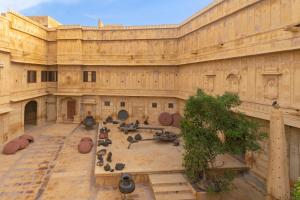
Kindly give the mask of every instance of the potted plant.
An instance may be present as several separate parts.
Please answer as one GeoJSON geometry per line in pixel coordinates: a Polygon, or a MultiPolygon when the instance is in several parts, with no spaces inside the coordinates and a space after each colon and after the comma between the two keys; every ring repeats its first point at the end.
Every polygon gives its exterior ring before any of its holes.
{"type": "Polygon", "coordinates": [[[199,189],[207,192],[216,193],[227,191],[231,189],[231,181],[235,178],[232,172],[216,170],[219,167],[216,159],[218,155],[227,154],[239,155],[249,151],[258,151],[260,148],[259,141],[265,138],[265,134],[259,131],[259,124],[248,118],[243,114],[232,110],[241,104],[240,100],[238,96],[234,94],[226,93],[224,95],[215,97],[207,94],[203,90],[198,90],[196,95],[191,97],[187,100],[184,113],[184,117],[181,122],[181,127],[183,138],[185,143],[184,166],[189,180],[199,189]]]}

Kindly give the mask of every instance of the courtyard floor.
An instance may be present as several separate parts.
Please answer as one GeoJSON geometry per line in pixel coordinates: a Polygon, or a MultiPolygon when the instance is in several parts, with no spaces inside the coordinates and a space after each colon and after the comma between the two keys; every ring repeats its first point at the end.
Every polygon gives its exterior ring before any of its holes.
{"type": "MultiPolygon", "coordinates": [[[[77,146],[81,138],[85,136],[91,137],[96,141],[96,130],[87,131],[81,126],[74,124],[47,124],[42,126],[34,128],[27,132],[35,137],[35,142],[27,148],[9,156],[0,154],[0,200],[37,200],[41,199],[54,200],[117,200],[122,198],[116,187],[98,186],[95,183],[95,147],[90,154],[79,154],[77,150],[77,146]]],[[[143,164],[154,159],[158,154],[163,156],[158,158],[159,162],[152,162],[154,168],[150,168],[156,170],[155,166],[160,167],[156,164],[160,162],[160,166],[164,166],[164,159],[169,159],[168,153],[172,153],[170,159],[175,160],[170,165],[177,169],[181,169],[181,159],[182,149],[179,147],[175,147],[170,144],[164,147],[160,150],[152,151],[147,158],[144,159],[139,168],[133,168],[136,166],[133,161],[135,157],[128,153],[124,153],[125,157],[122,156],[122,148],[127,146],[123,139],[119,140],[112,133],[112,138],[114,146],[113,160],[117,160],[124,161],[127,165],[128,169],[143,170],[143,164]],[[128,162],[129,158],[133,159],[128,162]]],[[[223,200],[263,200],[264,196],[244,182],[241,178],[236,180],[237,189],[231,192],[223,200]]],[[[135,192],[129,199],[149,200],[154,199],[150,185],[146,184],[138,184],[135,192]]],[[[147,147],[151,149],[151,142],[134,144],[128,152],[142,152],[145,150],[137,151],[143,147],[147,147]]],[[[96,171],[102,172],[99,168],[96,171]]],[[[144,154],[140,154],[142,159],[144,154]]]]}
{"type": "MultiPolygon", "coordinates": [[[[127,135],[120,131],[118,127],[119,125],[108,124],[104,126],[110,129],[109,138],[114,142],[109,147],[105,148],[108,152],[112,152],[113,156],[112,162],[108,164],[114,167],[116,163],[122,163],[126,164],[125,169],[119,173],[125,172],[133,174],[146,174],[158,172],[160,173],[165,172],[183,172],[184,170],[182,160],[182,156],[184,152],[183,146],[183,142],[181,140],[179,146],[175,146],[171,143],[167,143],[152,141],[144,141],[132,144],[129,150],[128,145],[127,137],[130,136],[134,137],[136,134],[140,134],[143,139],[153,139],[153,134],[157,131],[145,130],[140,130],[137,132],[131,132],[127,135]]],[[[230,156],[226,155],[218,156],[217,164],[220,168],[241,169],[246,168],[246,165],[242,163],[230,156]]],[[[95,172],[96,176],[100,176],[111,175],[111,172],[105,172],[104,167],[96,167],[95,172]]],[[[179,134],[179,129],[172,127],[166,127],[156,126],[154,127],[164,128],[168,131],[173,132],[179,134]]],[[[103,147],[98,147],[97,150],[103,149],[103,147]]],[[[116,170],[114,173],[118,173],[116,170]]]]}

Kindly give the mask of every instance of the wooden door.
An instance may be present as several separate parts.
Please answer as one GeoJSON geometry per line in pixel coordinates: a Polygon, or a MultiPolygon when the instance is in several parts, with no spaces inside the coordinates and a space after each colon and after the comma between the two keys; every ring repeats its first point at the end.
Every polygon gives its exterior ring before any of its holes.
{"type": "Polygon", "coordinates": [[[25,107],[24,120],[24,125],[36,125],[37,123],[37,102],[33,101],[31,101],[27,103],[25,107]]]}
{"type": "Polygon", "coordinates": [[[68,101],[67,104],[67,119],[70,120],[74,120],[75,111],[76,107],[76,102],[74,101],[68,101]]]}

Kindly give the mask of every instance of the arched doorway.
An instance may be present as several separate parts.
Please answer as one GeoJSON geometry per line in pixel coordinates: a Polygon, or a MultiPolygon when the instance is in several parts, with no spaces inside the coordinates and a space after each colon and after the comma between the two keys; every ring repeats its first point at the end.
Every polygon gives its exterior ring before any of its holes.
{"type": "Polygon", "coordinates": [[[35,101],[31,101],[27,103],[25,107],[24,116],[24,126],[37,125],[37,102],[35,101]]]}

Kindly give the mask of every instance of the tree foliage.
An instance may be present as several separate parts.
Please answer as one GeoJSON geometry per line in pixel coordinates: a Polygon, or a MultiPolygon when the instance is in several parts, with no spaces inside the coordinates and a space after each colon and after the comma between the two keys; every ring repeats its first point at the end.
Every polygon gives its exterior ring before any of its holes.
{"type": "Polygon", "coordinates": [[[215,160],[218,155],[227,153],[240,155],[244,153],[248,150],[252,151],[256,151],[260,149],[259,140],[263,139],[264,134],[259,131],[259,125],[245,116],[245,115],[239,112],[235,112],[231,110],[241,104],[239,97],[233,94],[227,93],[221,96],[211,96],[207,94],[202,90],[198,90],[196,95],[189,98],[185,106],[184,118],[181,123],[182,133],[184,139],[185,145],[184,165],[188,176],[193,182],[208,178],[207,175],[208,168],[215,168],[215,160]],[[221,134],[225,139],[223,140],[219,139],[221,134]]]}
{"type": "Polygon", "coordinates": [[[300,177],[294,186],[292,193],[292,199],[295,200],[300,200],[300,177]]]}

